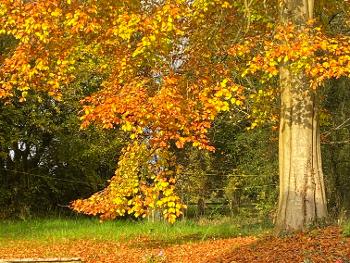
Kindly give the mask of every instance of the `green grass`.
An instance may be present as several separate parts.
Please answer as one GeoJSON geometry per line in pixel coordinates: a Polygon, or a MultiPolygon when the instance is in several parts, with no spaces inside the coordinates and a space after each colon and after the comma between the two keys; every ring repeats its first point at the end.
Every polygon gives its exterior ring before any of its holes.
{"type": "Polygon", "coordinates": [[[34,240],[38,241],[61,240],[88,239],[108,240],[123,241],[138,238],[146,238],[153,241],[158,241],[164,243],[178,243],[216,238],[222,238],[262,234],[271,229],[271,224],[267,222],[259,222],[253,219],[231,218],[224,217],[219,219],[213,220],[204,219],[195,221],[189,220],[181,220],[172,225],[165,222],[160,222],[154,223],[143,221],[131,221],[119,220],[100,223],[97,219],[78,218],[76,219],[34,219],[26,221],[6,221],[0,222],[0,243],[5,243],[9,240],[34,240]]]}
{"type": "Polygon", "coordinates": [[[347,237],[350,237],[350,220],[348,220],[343,226],[343,235],[347,237]]]}

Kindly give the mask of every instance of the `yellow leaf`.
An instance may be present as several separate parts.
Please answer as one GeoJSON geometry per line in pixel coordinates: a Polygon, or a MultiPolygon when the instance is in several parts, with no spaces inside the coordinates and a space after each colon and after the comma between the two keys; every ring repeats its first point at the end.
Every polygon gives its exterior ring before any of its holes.
{"type": "Polygon", "coordinates": [[[163,181],[160,183],[161,187],[166,187],[170,184],[167,182],[163,181]]]}
{"type": "Polygon", "coordinates": [[[221,87],[226,87],[228,80],[229,79],[224,79],[220,84],[221,87]]]}
{"type": "Polygon", "coordinates": [[[128,132],[126,131],[131,131],[133,127],[130,122],[126,122],[124,125],[123,124],[121,128],[122,130],[128,132]]]}

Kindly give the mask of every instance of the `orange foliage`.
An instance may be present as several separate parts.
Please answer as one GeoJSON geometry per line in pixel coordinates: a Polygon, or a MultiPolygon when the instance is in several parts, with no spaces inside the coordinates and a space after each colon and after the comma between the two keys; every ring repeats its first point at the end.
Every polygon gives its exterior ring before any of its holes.
{"type": "MultiPolygon", "coordinates": [[[[0,33],[10,36],[17,41],[12,51],[3,58],[0,74],[0,98],[9,101],[17,99],[24,101],[28,93],[38,90],[45,90],[55,98],[60,99],[60,90],[74,80],[74,72],[78,69],[80,61],[86,59],[86,54],[98,61],[95,66],[97,74],[104,75],[100,90],[83,100],[83,113],[81,117],[83,128],[93,123],[111,129],[117,127],[130,134],[130,144],[125,149],[115,175],[106,189],[85,200],[77,200],[71,205],[75,210],[89,214],[99,215],[103,218],[114,218],[128,213],[138,216],[145,216],[154,209],[161,209],[169,222],[174,222],[184,208],[175,192],[176,177],[179,170],[173,163],[173,157],[170,153],[172,145],[182,149],[187,142],[198,148],[214,151],[206,136],[212,122],[220,112],[229,110],[230,105],[241,106],[244,100],[243,89],[232,81],[229,72],[221,61],[213,62],[212,56],[225,56],[225,50],[212,48],[210,43],[198,42],[198,33],[191,29],[207,26],[208,19],[214,21],[216,16],[223,20],[232,21],[234,17],[234,8],[230,3],[219,1],[196,1],[191,5],[182,0],[166,1],[162,4],[133,1],[124,1],[90,0],[83,3],[75,0],[28,1],[14,0],[2,0],[0,6],[0,33]],[[222,10],[218,15],[212,10],[222,10]]],[[[222,31],[214,36],[213,43],[218,43],[227,38],[229,31],[222,31]]]]}

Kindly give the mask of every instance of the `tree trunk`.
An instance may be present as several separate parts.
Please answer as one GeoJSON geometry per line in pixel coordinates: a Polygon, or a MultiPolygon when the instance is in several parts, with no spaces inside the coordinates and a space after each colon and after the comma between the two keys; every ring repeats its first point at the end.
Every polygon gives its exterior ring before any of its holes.
{"type": "MultiPolygon", "coordinates": [[[[322,171],[318,117],[317,99],[314,91],[310,89],[308,81],[302,72],[297,72],[293,70],[286,64],[280,68],[281,109],[280,132],[279,140],[280,192],[276,223],[276,227],[278,231],[285,231],[302,230],[309,224],[314,222],[327,216],[327,211],[323,175],[322,171]]],[[[308,20],[312,19],[313,5],[313,0],[283,0],[280,7],[282,24],[292,22],[297,26],[299,30],[302,30],[308,20]]]]}

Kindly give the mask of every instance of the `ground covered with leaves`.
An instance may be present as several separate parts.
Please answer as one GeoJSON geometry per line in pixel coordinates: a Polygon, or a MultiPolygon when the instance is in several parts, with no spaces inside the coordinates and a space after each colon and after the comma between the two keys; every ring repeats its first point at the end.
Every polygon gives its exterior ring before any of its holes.
{"type": "Polygon", "coordinates": [[[80,257],[86,263],[149,262],[216,262],[309,262],[332,262],[341,263],[350,262],[350,238],[343,237],[341,230],[337,227],[328,227],[324,229],[317,229],[310,231],[306,234],[298,234],[281,237],[266,236],[258,237],[239,237],[227,239],[216,239],[176,244],[169,244],[151,239],[147,237],[141,237],[124,242],[116,241],[89,240],[79,239],[74,240],[70,239],[52,242],[32,241],[10,241],[1,245],[0,250],[0,258],[51,257],[80,257]]]}

